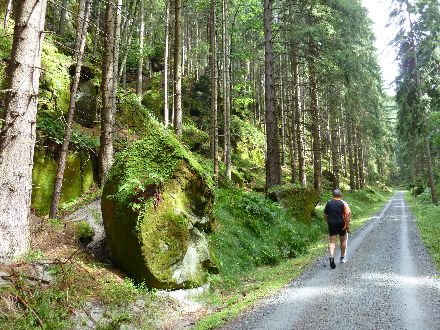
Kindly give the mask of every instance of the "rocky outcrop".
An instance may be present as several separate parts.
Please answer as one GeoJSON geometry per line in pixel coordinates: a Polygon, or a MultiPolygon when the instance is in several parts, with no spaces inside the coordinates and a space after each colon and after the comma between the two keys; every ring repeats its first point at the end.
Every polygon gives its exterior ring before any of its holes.
{"type": "Polygon", "coordinates": [[[286,184],[286,185],[274,187],[268,192],[271,199],[281,204],[284,208],[288,210],[295,219],[307,223],[311,222],[312,213],[314,210],[320,199],[319,193],[314,189],[306,187],[301,187],[291,184],[286,184]]]}
{"type": "MultiPolygon", "coordinates": [[[[41,148],[35,150],[34,159],[34,163],[32,177],[33,186],[32,191],[32,200],[31,207],[38,215],[42,216],[49,213],[57,170],[57,164],[54,155],[41,148]]],[[[69,152],[67,157],[61,194],[61,203],[69,202],[77,198],[83,193],[88,191],[93,185],[95,181],[95,176],[93,168],[93,159],[89,153],[81,152],[69,152]]]]}
{"type": "Polygon", "coordinates": [[[136,142],[119,155],[108,175],[103,188],[102,211],[106,236],[111,249],[114,262],[135,280],[145,282],[149,287],[175,289],[203,284],[205,280],[207,270],[212,269],[206,236],[206,232],[210,230],[212,218],[211,214],[214,195],[212,183],[200,166],[172,135],[154,123],[149,125],[146,138],[136,142]]]}

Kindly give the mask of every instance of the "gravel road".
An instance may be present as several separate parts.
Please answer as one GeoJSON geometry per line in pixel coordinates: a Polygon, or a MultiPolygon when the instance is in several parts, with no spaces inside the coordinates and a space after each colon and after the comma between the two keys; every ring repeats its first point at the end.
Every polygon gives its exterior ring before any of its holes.
{"type": "Polygon", "coordinates": [[[432,261],[422,243],[409,210],[403,198],[403,192],[398,192],[382,210],[380,214],[373,218],[365,227],[349,238],[348,245],[348,261],[345,265],[337,263],[337,268],[333,271],[320,260],[308,271],[277,295],[263,302],[253,310],[243,315],[225,327],[225,329],[405,329],[440,329],[440,280],[432,261]]]}

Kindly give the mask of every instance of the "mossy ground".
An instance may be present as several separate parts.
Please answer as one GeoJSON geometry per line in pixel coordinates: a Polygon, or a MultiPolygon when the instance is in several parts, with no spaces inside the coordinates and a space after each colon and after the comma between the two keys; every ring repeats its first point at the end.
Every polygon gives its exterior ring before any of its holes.
{"type": "Polygon", "coordinates": [[[407,192],[405,195],[405,200],[409,203],[412,213],[413,214],[422,239],[435,263],[438,271],[440,272],[440,206],[433,205],[430,196],[430,192],[423,193],[416,197],[407,192]]]}

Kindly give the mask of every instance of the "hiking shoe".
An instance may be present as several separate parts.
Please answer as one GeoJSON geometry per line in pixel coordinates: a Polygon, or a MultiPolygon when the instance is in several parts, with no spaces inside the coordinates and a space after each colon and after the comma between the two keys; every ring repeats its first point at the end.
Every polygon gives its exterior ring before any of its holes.
{"type": "Polygon", "coordinates": [[[333,257],[329,257],[329,260],[331,269],[335,269],[336,267],[336,265],[333,257]]]}
{"type": "Polygon", "coordinates": [[[340,259],[340,263],[343,264],[347,262],[347,259],[345,257],[341,257],[340,259]]]}

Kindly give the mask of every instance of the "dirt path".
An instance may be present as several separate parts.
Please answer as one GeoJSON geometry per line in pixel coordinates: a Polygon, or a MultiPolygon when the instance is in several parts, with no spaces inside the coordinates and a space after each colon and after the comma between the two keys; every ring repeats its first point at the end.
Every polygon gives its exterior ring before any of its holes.
{"type": "Polygon", "coordinates": [[[228,325],[225,329],[384,329],[440,329],[440,280],[431,259],[421,241],[409,210],[403,198],[403,193],[398,192],[383,209],[381,213],[349,240],[348,260],[346,264],[337,264],[335,271],[319,262],[300,278],[276,296],[265,301],[252,311],[243,315],[228,325]]]}

